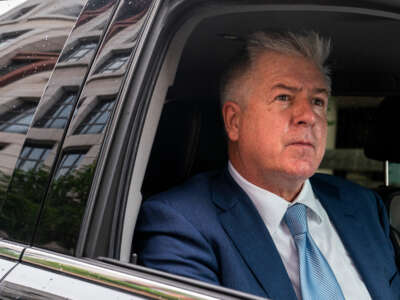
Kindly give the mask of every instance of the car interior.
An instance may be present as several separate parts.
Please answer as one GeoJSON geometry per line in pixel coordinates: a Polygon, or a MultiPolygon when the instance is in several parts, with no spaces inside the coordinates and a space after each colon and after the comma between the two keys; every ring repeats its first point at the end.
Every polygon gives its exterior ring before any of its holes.
{"type": "Polygon", "coordinates": [[[400,213],[397,208],[400,204],[400,172],[397,165],[400,161],[394,137],[400,90],[400,43],[396,37],[400,36],[399,14],[373,9],[350,7],[307,5],[217,5],[200,7],[177,31],[171,40],[156,82],[144,126],[132,178],[127,206],[125,211],[120,259],[124,261],[130,261],[131,249],[134,227],[141,203],[149,197],[179,184],[197,173],[224,167],[227,163],[226,142],[220,110],[219,97],[219,77],[230,61],[243,46],[245,37],[254,31],[265,30],[314,31],[332,39],[332,51],[328,62],[331,67],[332,87],[328,117],[329,133],[326,154],[319,171],[343,177],[375,190],[380,194],[388,208],[394,233],[400,230],[400,213]]]}

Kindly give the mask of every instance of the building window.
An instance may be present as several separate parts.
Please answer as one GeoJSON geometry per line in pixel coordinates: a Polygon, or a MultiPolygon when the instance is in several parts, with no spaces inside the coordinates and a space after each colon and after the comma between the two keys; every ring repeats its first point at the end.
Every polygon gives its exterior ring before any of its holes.
{"type": "Polygon", "coordinates": [[[24,7],[22,8],[10,17],[7,19],[11,20],[15,20],[21,17],[29,12],[37,6],[35,5],[30,6],[24,7]]]}
{"type": "Polygon", "coordinates": [[[4,33],[0,35],[0,48],[4,48],[10,44],[15,40],[22,35],[28,31],[17,31],[19,32],[14,32],[4,33]]]}
{"type": "Polygon", "coordinates": [[[37,104],[38,103],[29,101],[20,105],[15,109],[6,112],[0,116],[0,131],[18,133],[24,134],[27,132],[32,120],[37,104]]]}
{"type": "Polygon", "coordinates": [[[55,179],[59,179],[61,176],[65,176],[69,175],[73,171],[77,169],[83,158],[86,153],[87,152],[82,152],[77,152],[65,153],[62,158],[61,162],[57,170],[55,177],[55,179]]]}
{"type": "MultiPolygon", "coordinates": [[[[6,65],[0,65],[0,76],[6,75],[19,69],[29,65],[32,64],[32,61],[27,59],[28,60],[16,60],[12,59],[10,63],[6,65]]],[[[2,46],[3,45],[0,45],[0,49],[2,46]]]]}
{"type": "Polygon", "coordinates": [[[54,12],[54,14],[59,14],[74,17],[78,17],[83,7],[82,5],[75,5],[73,6],[65,7],[61,9],[54,12]]]}
{"type": "Polygon", "coordinates": [[[21,8],[18,12],[17,12],[10,17],[9,20],[15,20],[23,16],[33,9],[34,8],[37,6],[35,5],[31,6],[21,8]]]}
{"type": "Polygon", "coordinates": [[[129,58],[129,54],[123,53],[125,54],[121,54],[113,56],[108,60],[105,63],[98,71],[97,73],[107,74],[108,73],[112,73],[117,71],[120,69],[125,65],[129,58]]]}
{"type": "Polygon", "coordinates": [[[17,163],[17,169],[25,171],[29,171],[32,170],[37,171],[43,164],[48,155],[52,148],[48,147],[25,146],[23,149],[21,154],[17,163]]]}
{"type": "Polygon", "coordinates": [[[63,59],[62,60],[62,61],[67,62],[74,62],[78,61],[91,52],[97,47],[97,42],[86,42],[81,44],[73,51],[63,59]]]}
{"type": "Polygon", "coordinates": [[[95,107],[78,127],[75,132],[75,134],[96,134],[101,133],[104,129],[110,117],[111,112],[114,104],[115,99],[106,101],[102,101],[95,106],[95,107]]]}
{"type": "Polygon", "coordinates": [[[70,92],[63,95],[62,99],[53,105],[55,106],[50,109],[48,113],[37,122],[36,121],[35,127],[48,128],[53,128],[64,129],[70,117],[72,111],[74,107],[76,96],[77,96],[75,92],[70,92]]]}

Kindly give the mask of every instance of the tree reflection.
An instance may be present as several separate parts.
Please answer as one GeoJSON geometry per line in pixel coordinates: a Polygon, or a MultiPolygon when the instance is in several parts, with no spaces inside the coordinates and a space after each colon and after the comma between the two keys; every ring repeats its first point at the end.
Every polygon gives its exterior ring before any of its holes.
{"type": "MultiPolygon", "coordinates": [[[[60,250],[64,252],[71,253],[76,243],[79,233],[80,226],[90,189],[91,181],[94,173],[95,163],[90,165],[84,166],[58,178],[53,181],[45,204],[46,210],[40,221],[40,230],[35,238],[35,243],[47,248],[60,250]]],[[[12,177],[0,171],[0,201],[1,205],[0,214],[0,236],[17,241],[27,241],[32,239],[34,233],[32,224],[36,224],[41,210],[42,202],[45,197],[45,189],[50,173],[48,168],[44,166],[37,170],[33,169],[28,171],[20,170],[15,171],[10,185],[7,192],[7,187],[12,177]]]]}

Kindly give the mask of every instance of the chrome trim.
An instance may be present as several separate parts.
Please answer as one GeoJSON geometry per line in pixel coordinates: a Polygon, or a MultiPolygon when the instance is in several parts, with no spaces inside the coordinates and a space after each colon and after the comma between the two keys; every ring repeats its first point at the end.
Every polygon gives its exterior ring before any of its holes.
{"type": "Polygon", "coordinates": [[[24,247],[20,245],[4,240],[0,240],[0,257],[3,257],[15,260],[19,260],[24,249],[24,247]]]}
{"type": "Polygon", "coordinates": [[[26,249],[22,258],[22,262],[42,267],[43,268],[74,276],[85,280],[106,286],[119,289],[126,292],[145,296],[152,299],[194,299],[213,300],[220,299],[196,292],[181,288],[172,286],[125,273],[112,270],[85,262],[81,259],[68,257],[32,248],[26,249]]]}

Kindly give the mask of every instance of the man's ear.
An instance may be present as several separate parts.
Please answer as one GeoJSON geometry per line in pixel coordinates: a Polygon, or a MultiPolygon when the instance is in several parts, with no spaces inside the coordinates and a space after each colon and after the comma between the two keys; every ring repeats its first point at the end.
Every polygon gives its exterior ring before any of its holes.
{"type": "Polygon", "coordinates": [[[225,102],[222,108],[222,113],[224,121],[225,129],[227,133],[227,135],[230,141],[237,141],[239,137],[240,126],[242,111],[241,107],[237,103],[230,101],[226,101],[228,102],[225,102]]]}

